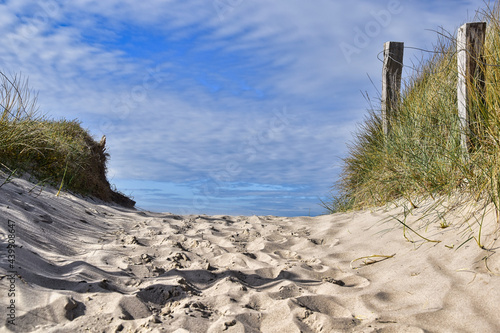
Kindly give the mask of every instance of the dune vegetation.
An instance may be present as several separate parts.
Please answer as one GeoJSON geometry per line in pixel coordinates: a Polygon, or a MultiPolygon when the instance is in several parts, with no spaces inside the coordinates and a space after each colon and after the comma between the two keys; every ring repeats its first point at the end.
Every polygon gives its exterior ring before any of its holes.
{"type": "Polygon", "coordinates": [[[465,153],[460,144],[461,129],[457,103],[457,44],[455,34],[439,33],[438,40],[432,55],[415,69],[412,75],[404,79],[400,102],[397,106],[391,132],[387,137],[383,133],[380,110],[372,107],[363,124],[359,126],[349,147],[348,155],[345,159],[340,179],[334,186],[335,195],[331,201],[323,204],[331,213],[385,205],[403,199],[415,206],[423,200],[441,198],[459,198],[464,202],[477,202],[500,209],[500,6],[497,2],[494,6],[488,7],[478,14],[476,21],[487,21],[487,28],[483,59],[477,59],[484,74],[484,90],[472,90],[470,100],[470,129],[467,133],[471,150],[465,153]]]}
{"type": "Polygon", "coordinates": [[[62,119],[58,120],[49,119],[40,112],[37,105],[37,97],[29,88],[28,80],[19,76],[9,77],[0,72],[0,106],[1,110],[0,129],[0,161],[2,169],[8,174],[13,175],[29,174],[33,181],[40,185],[48,184],[86,196],[92,196],[108,202],[115,202],[125,206],[133,207],[134,201],[122,194],[112,189],[106,177],[106,163],[108,158],[104,139],[98,142],[81,125],[79,121],[62,119]]]}

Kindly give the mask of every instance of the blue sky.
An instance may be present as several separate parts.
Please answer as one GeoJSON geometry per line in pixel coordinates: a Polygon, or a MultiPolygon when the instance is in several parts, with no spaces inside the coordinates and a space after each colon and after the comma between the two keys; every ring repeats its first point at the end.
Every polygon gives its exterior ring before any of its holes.
{"type": "MultiPolygon", "coordinates": [[[[363,95],[367,93],[376,108],[381,77],[381,64],[377,57],[385,41],[402,41],[409,47],[432,49],[440,28],[453,32],[463,23],[474,20],[476,9],[485,7],[483,1],[436,1],[360,0],[356,1],[250,0],[124,0],[26,1],[0,1],[0,69],[7,74],[21,73],[29,78],[31,87],[38,92],[40,110],[54,118],[78,119],[98,140],[105,133],[110,157],[108,177],[119,190],[134,197],[139,208],[182,214],[275,215],[283,216],[314,215],[324,213],[319,200],[327,198],[331,187],[338,177],[349,141],[369,106],[363,95]]],[[[408,48],[405,52],[405,65],[417,62],[424,54],[408,48]]]]}

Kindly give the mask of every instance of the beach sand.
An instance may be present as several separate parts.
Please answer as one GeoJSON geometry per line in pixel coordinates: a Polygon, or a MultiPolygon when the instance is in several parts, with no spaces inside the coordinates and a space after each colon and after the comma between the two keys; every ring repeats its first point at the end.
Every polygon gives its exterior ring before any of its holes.
{"type": "MultiPolygon", "coordinates": [[[[422,228],[428,221],[424,214],[429,205],[414,209],[405,221],[423,236],[439,243],[425,241],[391,217],[401,213],[401,209],[391,208],[315,217],[235,216],[184,216],[146,212],[112,206],[64,193],[57,196],[54,188],[40,188],[23,179],[14,179],[0,187],[0,332],[7,332],[395,332],[500,332],[500,259],[496,252],[496,217],[490,211],[484,218],[481,240],[490,251],[482,250],[473,239],[463,244],[469,237],[469,225],[461,223],[460,212],[444,221],[451,226],[442,230],[437,223],[422,228]]],[[[476,215],[469,223],[476,236],[482,215],[476,215]]]]}

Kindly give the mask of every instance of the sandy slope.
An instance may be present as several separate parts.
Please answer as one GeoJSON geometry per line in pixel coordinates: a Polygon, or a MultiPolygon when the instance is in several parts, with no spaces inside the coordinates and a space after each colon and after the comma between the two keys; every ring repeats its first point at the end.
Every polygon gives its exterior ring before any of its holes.
{"type": "MultiPolygon", "coordinates": [[[[28,181],[17,179],[0,187],[0,332],[351,332],[500,332],[500,260],[495,253],[481,250],[472,239],[457,250],[458,246],[465,240],[467,228],[454,220],[449,228],[443,230],[434,225],[418,231],[441,243],[424,242],[407,230],[407,235],[418,242],[412,244],[406,240],[399,223],[386,219],[397,212],[381,210],[316,217],[287,217],[181,216],[144,212],[107,206],[66,194],[56,197],[56,191],[47,187],[41,191],[28,181]],[[9,234],[16,244],[14,262],[8,262],[9,234]],[[377,257],[350,262],[355,259],[372,255],[395,255],[390,258],[377,257]],[[15,315],[14,326],[7,321],[10,312],[15,315]],[[6,308],[14,299],[15,311],[6,308]],[[11,271],[16,271],[15,279],[11,279],[11,271]]],[[[495,250],[495,238],[490,230],[483,230],[483,239],[488,247],[495,250]]],[[[415,210],[409,218],[414,220],[420,217],[425,207],[415,210]]],[[[490,226],[497,227],[491,214],[485,217],[490,226]]]]}

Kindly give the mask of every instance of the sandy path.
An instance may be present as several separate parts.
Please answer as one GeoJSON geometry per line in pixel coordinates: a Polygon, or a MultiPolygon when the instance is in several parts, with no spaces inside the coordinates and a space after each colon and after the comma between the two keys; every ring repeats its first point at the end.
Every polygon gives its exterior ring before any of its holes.
{"type": "MultiPolygon", "coordinates": [[[[460,233],[465,228],[457,223],[443,230],[433,225],[420,232],[441,243],[423,242],[413,235],[416,243],[406,241],[399,223],[386,219],[397,211],[382,210],[314,217],[179,216],[122,209],[84,200],[68,194],[56,198],[54,189],[32,190],[34,185],[19,178],[0,187],[0,297],[1,332],[365,332],[500,332],[500,277],[500,261],[494,253],[481,250],[473,240],[456,249],[465,240],[460,233]],[[7,260],[9,239],[16,242],[14,263],[7,260]],[[9,318],[9,306],[14,299],[16,319],[9,318]],[[388,258],[378,257],[350,262],[354,259],[372,255],[395,256],[388,258]],[[367,265],[372,259],[381,261],[367,265]]],[[[494,249],[495,237],[489,229],[482,236],[490,249],[494,249]]],[[[422,213],[417,209],[411,217],[416,220],[422,213]]]]}

